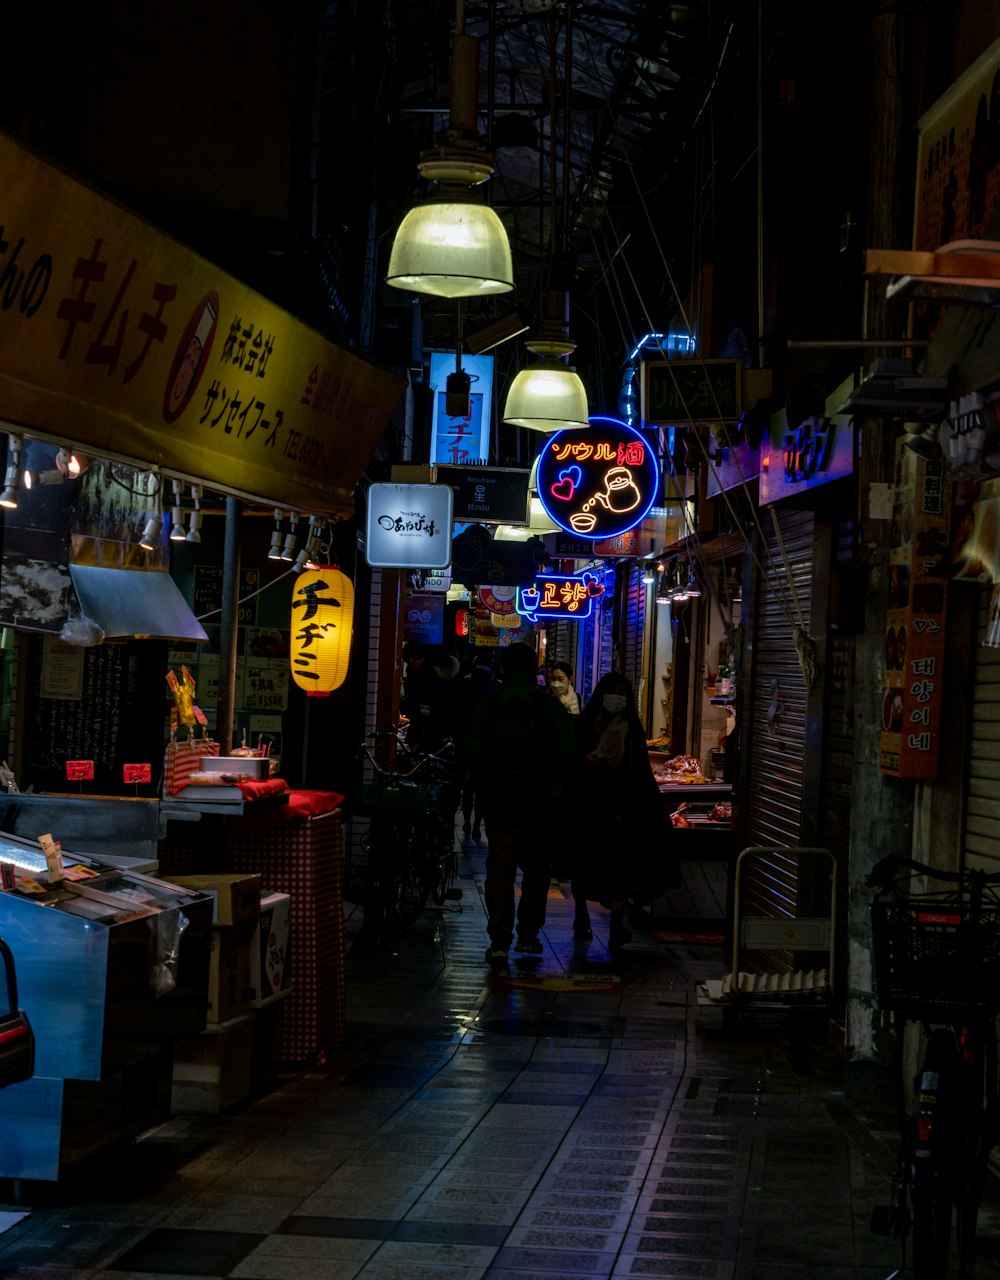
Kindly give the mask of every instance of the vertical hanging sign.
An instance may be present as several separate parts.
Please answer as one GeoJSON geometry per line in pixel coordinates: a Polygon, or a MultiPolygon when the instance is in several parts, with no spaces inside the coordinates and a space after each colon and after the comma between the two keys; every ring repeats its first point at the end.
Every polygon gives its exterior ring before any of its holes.
{"type": "Polygon", "coordinates": [[[897,446],[890,554],[890,596],[884,641],[882,722],[879,756],[881,773],[902,778],[935,778],[939,762],[943,691],[951,484],[944,459],[927,460],[899,442],[897,446]]]}
{"type": "Polygon", "coordinates": [[[448,415],[446,403],[446,378],[455,371],[457,355],[453,352],[431,352],[429,381],[433,394],[430,463],[458,466],[487,461],[489,456],[490,430],[492,406],[493,356],[461,356],[462,369],[470,376],[470,387],[468,413],[464,415],[448,415]]]}

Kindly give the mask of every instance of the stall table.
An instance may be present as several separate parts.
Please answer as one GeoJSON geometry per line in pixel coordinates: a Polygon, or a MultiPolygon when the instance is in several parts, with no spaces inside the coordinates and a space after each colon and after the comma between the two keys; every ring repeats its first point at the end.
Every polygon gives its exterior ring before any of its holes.
{"type": "MultiPolygon", "coordinates": [[[[668,890],[653,902],[650,909],[651,916],[703,927],[707,924],[724,933],[728,931],[731,914],[731,882],[737,842],[736,834],[730,825],[699,822],[687,828],[673,827],[673,836],[681,866],[681,886],[668,890]]],[[[668,816],[684,805],[715,804],[732,800],[733,784],[718,782],[699,783],[659,783],[668,816]]]]}

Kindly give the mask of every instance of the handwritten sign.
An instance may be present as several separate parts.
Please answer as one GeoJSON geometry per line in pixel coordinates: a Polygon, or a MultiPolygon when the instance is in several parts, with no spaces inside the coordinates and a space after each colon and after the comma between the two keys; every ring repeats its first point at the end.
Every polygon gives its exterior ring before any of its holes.
{"type": "Polygon", "coordinates": [[[130,784],[151,783],[151,763],[125,763],[123,767],[123,783],[130,784]]]}
{"type": "Polygon", "coordinates": [[[94,776],[94,760],[72,760],[66,762],[66,779],[72,781],[92,780],[94,776]]]}

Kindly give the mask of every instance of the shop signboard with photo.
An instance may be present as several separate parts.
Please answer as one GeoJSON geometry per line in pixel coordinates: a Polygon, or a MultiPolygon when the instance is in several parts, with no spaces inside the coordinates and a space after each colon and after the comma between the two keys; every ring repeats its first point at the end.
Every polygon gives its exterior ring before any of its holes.
{"type": "Polygon", "coordinates": [[[948,588],[950,501],[951,485],[943,459],[927,460],[899,442],[897,446],[889,560],[890,594],[884,642],[882,722],[879,755],[881,773],[896,777],[929,779],[935,777],[938,771],[943,703],[946,604],[948,588]]]}

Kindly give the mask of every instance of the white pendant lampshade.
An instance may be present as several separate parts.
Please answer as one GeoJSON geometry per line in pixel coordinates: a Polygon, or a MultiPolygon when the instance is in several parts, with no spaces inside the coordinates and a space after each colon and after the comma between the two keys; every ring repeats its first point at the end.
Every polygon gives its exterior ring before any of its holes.
{"type": "Polygon", "coordinates": [[[512,258],[506,231],[499,217],[492,208],[477,201],[460,187],[449,193],[413,208],[401,223],[392,247],[386,283],[398,288],[445,298],[461,298],[505,293],[513,288],[512,258]]]}
{"type": "Polygon", "coordinates": [[[559,359],[540,358],[518,373],[510,387],[503,414],[503,420],[508,424],[542,432],[553,432],[569,428],[589,426],[589,409],[586,391],[581,380],[574,370],[559,359]]]}

